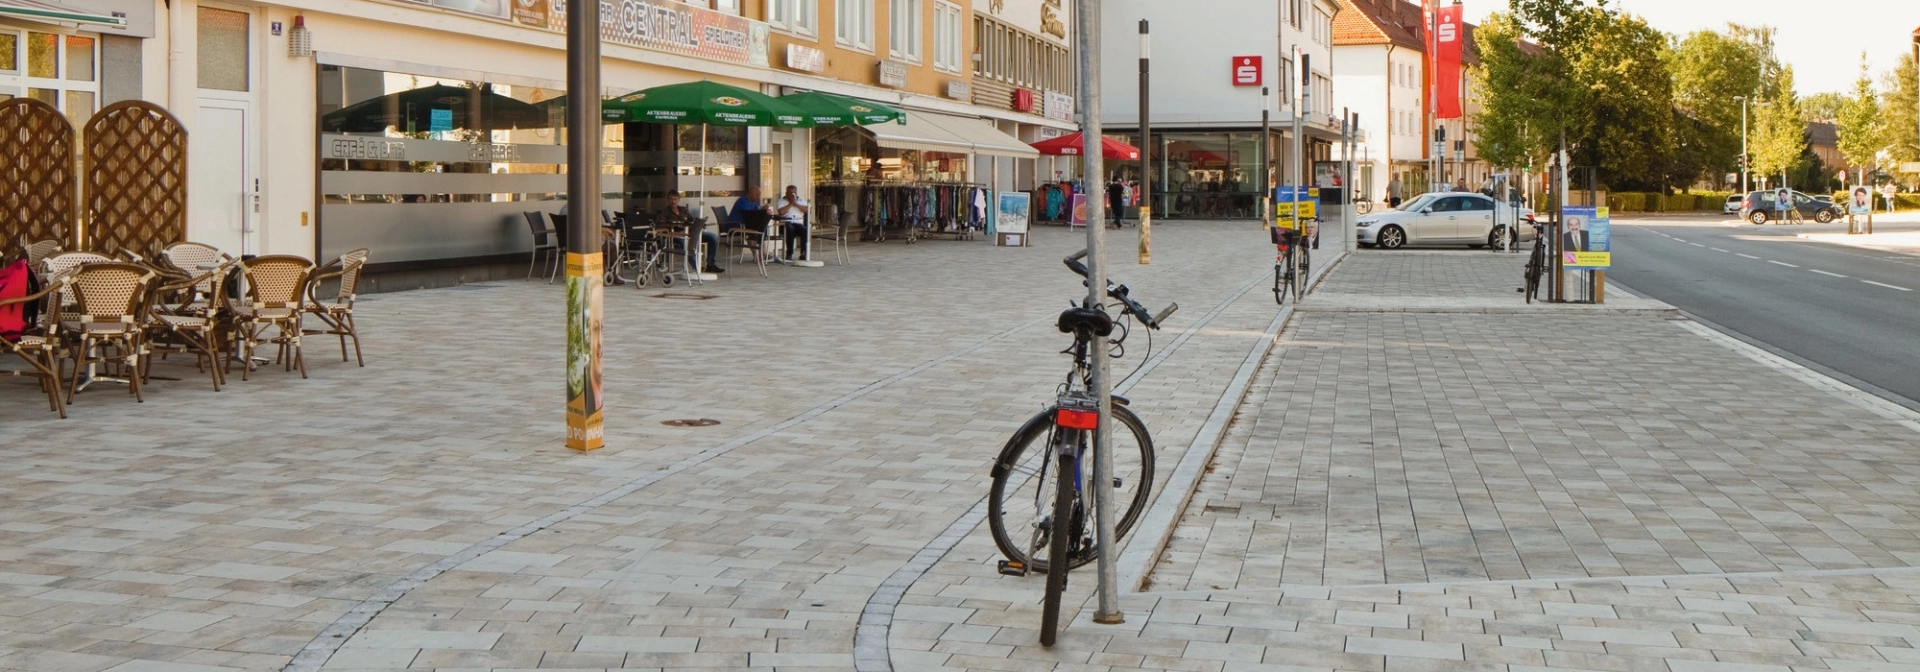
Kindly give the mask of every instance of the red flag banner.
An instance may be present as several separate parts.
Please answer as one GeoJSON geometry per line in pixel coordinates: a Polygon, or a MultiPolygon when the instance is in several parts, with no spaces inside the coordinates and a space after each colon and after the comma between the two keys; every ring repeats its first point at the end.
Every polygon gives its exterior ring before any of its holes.
{"type": "Polygon", "coordinates": [[[1436,118],[1443,119],[1461,118],[1462,114],[1461,93],[1461,65],[1464,30],[1461,5],[1450,5],[1439,8],[1433,37],[1436,86],[1435,98],[1436,118]]]}

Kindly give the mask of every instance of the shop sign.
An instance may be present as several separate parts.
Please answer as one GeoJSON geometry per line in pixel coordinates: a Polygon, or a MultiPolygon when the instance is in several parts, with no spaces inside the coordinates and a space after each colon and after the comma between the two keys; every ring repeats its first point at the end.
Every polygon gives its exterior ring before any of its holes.
{"type": "Polygon", "coordinates": [[[329,136],[323,144],[325,150],[323,158],[336,159],[379,160],[403,160],[407,159],[406,143],[402,141],[340,136],[329,136]]]}
{"type": "Polygon", "coordinates": [[[548,25],[548,8],[552,0],[512,0],[512,11],[514,20],[521,24],[545,29],[548,25]]]}
{"type": "Polygon", "coordinates": [[[1034,91],[1022,88],[1013,90],[1013,98],[1012,107],[1015,111],[1031,113],[1034,109],[1034,91]]]}
{"type": "Polygon", "coordinates": [[[898,88],[903,88],[907,86],[907,70],[904,65],[890,61],[879,61],[878,66],[878,81],[880,85],[898,88]]]}
{"type": "Polygon", "coordinates": [[[1073,117],[1074,105],[1073,97],[1061,92],[1047,91],[1044,98],[1043,116],[1060,121],[1071,121],[1073,117]]]}
{"type": "MultiPolygon", "coordinates": [[[[658,51],[764,67],[769,66],[768,27],[765,23],[672,0],[601,0],[601,36],[604,41],[658,51]]],[[[567,25],[564,0],[545,0],[548,4],[548,29],[564,33],[567,25]]],[[[458,0],[434,0],[438,2],[454,2],[458,0]]]]}
{"type": "Polygon", "coordinates": [[[959,80],[949,80],[946,86],[946,93],[947,97],[959,100],[970,100],[970,87],[967,82],[959,80]]]}
{"type": "Polygon", "coordinates": [[[1237,86],[1259,86],[1263,84],[1263,56],[1234,56],[1232,60],[1232,85],[1237,86]]]}
{"type": "Polygon", "coordinates": [[[818,73],[824,72],[825,60],[825,53],[821,50],[797,44],[788,44],[786,52],[786,66],[790,69],[818,73]]]}

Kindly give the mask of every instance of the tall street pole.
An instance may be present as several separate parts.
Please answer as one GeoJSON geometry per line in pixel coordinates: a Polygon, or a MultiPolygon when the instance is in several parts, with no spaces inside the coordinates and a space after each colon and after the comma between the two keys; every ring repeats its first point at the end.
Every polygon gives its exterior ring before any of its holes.
{"type": "MultiPolygon", "coordinates": [[[[1272,175],[1273,165],[1270,116],[1270,88],[1263,86],[1261,90],[1261,136],[1259,145],[1261,156],[1259,171],[1259,183],[1262,194],[1259,201],[1259,215],[1264,226],[1272,217],[1274,190],[1272,186],[1273,179],[1272,175]]],[[[1283,83],[1290,73],[1281,73],[1283,83]]]]}
{"type": "Polygon", "coordinates": [[[585,452],[604,446],[604,408],[601,353],[603,304],[603,260],[599,222],[601,157],[600,10],[599,0],[567,0],[568,24],[567,98],[568,162],[567,275],[567,447],[585,452]]]}
{"type": "Polygon", "coordinates": [[[1139,22],[1139,112],[1140,186],[1143,191],[1139,213],[1139,228],[1138,263],[1142,265],[1150,264],[1150,230],[1155,191],[1153,181],[1152,158],[1154,143],[1152,139],[1149,99],[1149,81],[1150,41],[1148,20],[1142,18],[1139,22]]]}
{"type": "MultiPolygon", "coordinates": [[[[1090,480],[1094,496],[1097,532],[1098,604],[1092,620],[1101,624],[1117,624],[1124,621],[1118,602],[1115,557],[1118,543],[1112,491],[1111,436],[1113,428],[1109,349],[1108,339],[1102,337],[1093,339],[1090,356],[1094,363],[1091,386],[1099,405],[1099,423],[1095,438],[1094,475],[1090,480]]],[[[1079,111],[1083,142],[1084,175],[1091,192],[1104,175],[1102,129],[1098,114],[1100,74],[1098,0],[1075,0],[1077,49],[1080,69],[1079,111]]],[[[1094,306],[1104,303],[1108,275],[1105,239],[1104,199],[1094,195],[1088,199],[1087,247],[1089,254],[1088,293],[1085,305],[1094,306]]]]}
{"type": "Polygon", "coordinates": [[[1742,148],[1740,164],[1741,174],[1741,192],[1743,196],[1750,192],[1748,164],[1750,160],[1748,146],[1748,111],[1749,99],[1746,95],[1738,97],[1742,104],[1742,148]]]}
{"type": "MultiPolygon", "coordinates": [[[[1316,240],[1308,241],[1305,236],[1309,235],[1308,224],[1300,217],[1301,207],[1298,202],[1301,188],[1310,186],[1311,181],[1305,159],[1306,144],[1304,139],[1305,117],[1312,108],[1310,54],[1300,53],[1297,60],[1300,68],[1299,84],[1300,90],[1299,103],[1292,116],[1293,137],[1292,144],[1294,152],[1292,167],[1295,204],[1293,214],[1296,229],[1301,237],[1302,244],[1312,248],[1312,242],[1317,242],[1317,232],[1314,233],[1316,240]]],[[[1306,278],[1300,280],[1305,283],[1306,278]]]]}

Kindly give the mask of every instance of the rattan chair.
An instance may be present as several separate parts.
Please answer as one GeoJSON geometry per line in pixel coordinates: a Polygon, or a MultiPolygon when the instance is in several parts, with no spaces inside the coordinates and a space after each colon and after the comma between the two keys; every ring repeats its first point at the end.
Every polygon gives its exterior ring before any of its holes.
{"type": "Polygon", "coordinates": [[[269,327],[276,329],[274,337],[265,341],[278,346],[277,362],[283,363],[287,371],[298,368],[303,378],[307,377],[300,349],[301,342],[303,306],[307,285],[314,269],[312,262],[294,255],[267,255],[240,262],[246,284],[246,297],[231,307],[243,368],[243,380],[247,380],[255,351],[269,327]]]}
{"type": "Polygon", "coordinates": [[[354,356],[359,366],[365,367],[353,314],[358,282],[370,250],[362,248],[347,253],[319,269],[308,286],[307,299],[304,310],[325,324],[325,328],[305,330],[304,335],[334,335],[340,338],[342,361],[347,361],[346,340],[352,339],[354,356]],[[338,286],[332,303],[324,303],[317,294],[321,282],[338,279],[338,286]]]}
{"type": "Polygon", "coordinates": [[[26,245],[26,257],[30,267],[38,267],[48,257],[60,251],[61,245],[58,240],[43,240],[26,245]]]}
{"type": "Polygon", "coordinates": [[[61,391],[61,342],[57,334],[58,316],[58,302],[48,298],[65,288],[70,276],[63,275],[49,281],[40,291],[27,296],[10,299],[0,299],[0,307],[37,302],[41,304],[40,318],[23,333],[15,335],[0,334],[0,355],[11,353],[26,361],[32,369],[16,371],[0,371],[0,375],[28,376],[37,378],[48,398],[50,409],[58,412],[61,418],[67,418],[61,391]],[[46,325],[57,325],[50,330],[46,325]]]}
{"type": "Polygon", "coordinates": [[[76,301],[71,311],[60,307],[59,325],[71,349],[74,368],[67,394],[67,403],[71,404],[80,382],[81,372],[100,364],[118,364],[131,392],[142,403],[141,381],[146,353],[144,324],[154,282],[160,277],[155,271],[142,265],[123,262],[89,263],[67,274],[66,290],[76,301]]]}
{"type": "Polygon", "coordinates": [[[150,349],[163,353],[175,351],[194,354],[197,368],[203,366],[209,372],[216,392],[225,379],[220,355],[231,340],[222,329],[228,322],[222,310],[226,280],[236,261],[228,259],[192,277],[159,286],[155,291],[147,323],[150,349]]]}
{"type": "MultiPolygon", "coordinates": [[[[78,251],[56,252],[48,256],[42,261],[43,279],[50,280],[54,277],[74,271],[83,265],[99,263],[114,262],[111,258],[97,253],[78,251]]],[[[70,288],[56,293],[53,299],[63,307],[69,307],[75,304],[70,288]]]]}

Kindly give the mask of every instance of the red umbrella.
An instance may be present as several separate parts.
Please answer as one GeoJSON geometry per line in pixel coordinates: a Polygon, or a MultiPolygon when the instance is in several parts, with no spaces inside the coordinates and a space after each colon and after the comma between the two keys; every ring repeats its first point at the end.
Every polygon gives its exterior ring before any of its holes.
{"type": "MultiPolygon", "coordinates": [[[[1076,132],[1071,134],[1030,144],[1036,149],[1045,155],[1067,155],[1074,156],[1081,155],[1084,142],[1082,133],[1076,132]]],[[[1140,156],[1140,149],[1103,135],[1102,142],[1104,158],[1118,160],[1138,160],[1140,156]]]]}

